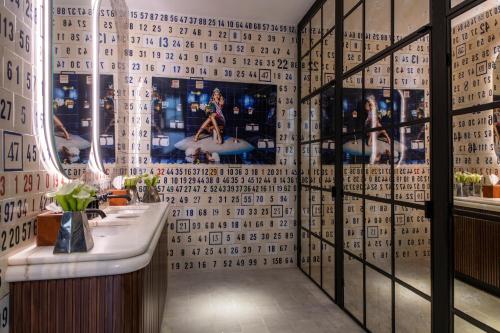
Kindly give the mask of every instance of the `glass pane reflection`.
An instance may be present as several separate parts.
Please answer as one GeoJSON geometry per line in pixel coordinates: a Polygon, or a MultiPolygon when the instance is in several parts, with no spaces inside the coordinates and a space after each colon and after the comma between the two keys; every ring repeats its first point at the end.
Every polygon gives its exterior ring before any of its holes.
{"type": "Polygon", "coordinates": [[[323,242],[322,249],[322,287],[331,297],[335,297],[335,248],[323,242]]]}
{"type": "Polygon", "coordinates": [[[365,231],[366,253],[366,261],[388,273],[391,273],[391,205],[367,200],[365,203],[365,231]]]}
{"type": "Polygon", "coordinates": [[[309,232],[302,230],[301,233],[301,266],[302,270],[308,274],[309,274],[310,253],[310,248],[309,232]]]}
{"type": "Polygon", "coordinates": [[[395,312],[396,332],[413,333],[424,333],[431,332],[431,303],[396,283],[395,294],[395,312]]]}
{"type": "Polygon", "coordinates": [[[347,254],[344,254],[344,276],[346,277],[344,287],[344,306],[352,315],[362,322],[363,320],[363,305],[364,301],[363,294],[363,264],[347,254]]]}
{"type": "Polygon", "coordinates": [[[395,210],[395,276],[406,283],[430,296],[431,288],[431,267],[430,228],[430,220],[425,218],[425,211],[396,205],[395,210]]]}
{"type": "Polygon", "coordinates": [[[321,284],[321,243],[320,239],[313,235],[311,235],[311,277],[316,283],[321,284]]]}
{"type": "Polygon", "coordinates": [[[366,322],[367,328],[374,333],[380,333],[391,332],[392,326],[392,284],[390,279],[368,267],[366,269],[366,322]]]}

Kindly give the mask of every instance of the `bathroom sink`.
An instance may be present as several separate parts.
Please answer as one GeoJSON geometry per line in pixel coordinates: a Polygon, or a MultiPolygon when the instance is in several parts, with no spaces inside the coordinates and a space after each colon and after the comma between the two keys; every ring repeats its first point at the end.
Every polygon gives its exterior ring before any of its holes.
{"type": "Polygon", "coordinates": [[[117,214],[122,215],[142,215],[144,212],[144,210],[136,209],[124,209],[120,210],[113,210],[106,214],[109,215],[113,215],[117,214]]]}
{"type": "Polygon", "coordinates": [[[130,205],[128,206],[112,206],[105,209],[105,212],[110,214],[115,213],[122,213],[128,211],[140,211],[142,212],[150,208],[149,207],[148,205],[130,205]]]}
{"type": "Polygon", "coordinates": [[[138,222],[142,214],[144,214],[144,210],[132,209],[123,209],[121,210],[114,210],[110,212],[106,210],[106,217],[102,218],[98,217],[88,222],[92,226],[112,226],[129,225],[138,222]]]}

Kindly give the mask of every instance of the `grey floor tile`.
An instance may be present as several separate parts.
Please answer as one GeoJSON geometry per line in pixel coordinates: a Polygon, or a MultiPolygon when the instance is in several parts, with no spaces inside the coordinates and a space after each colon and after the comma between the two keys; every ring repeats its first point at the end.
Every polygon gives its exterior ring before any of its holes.
{"type": "Polygon", "coordinates": [[[164,316],[163,333],[286,333],[361,332],[356,324],[297,269],[277,269],[273,270],[226,272],[176,273],[170,275],[167,296],[167,305],[164,316]]]}

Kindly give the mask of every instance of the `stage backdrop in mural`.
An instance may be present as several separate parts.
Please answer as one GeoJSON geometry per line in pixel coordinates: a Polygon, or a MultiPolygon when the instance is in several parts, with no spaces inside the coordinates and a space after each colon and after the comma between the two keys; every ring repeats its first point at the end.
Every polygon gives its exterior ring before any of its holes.
{"type": "Polygon", "coordinates": [[[153,163],[236,164],[276,164],[276,115],[277,89],[275,85],[223,82],[189,79],[177,79],[153,77],[152,124],[151,158],[153,163]]]}

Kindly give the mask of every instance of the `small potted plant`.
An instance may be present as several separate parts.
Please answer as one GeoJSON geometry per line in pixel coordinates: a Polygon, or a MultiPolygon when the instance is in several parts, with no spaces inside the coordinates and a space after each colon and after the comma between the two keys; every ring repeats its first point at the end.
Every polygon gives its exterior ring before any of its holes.
{"type": "Polygon", "coordinates": [[[135,204],[139,203],[139,198],[137,189],[137,185],[141,180],[144,177],[140,176],[128,176],[124,178],[124,182],[123,184],[124,188],[128,191],[131,199],[129,204],[135,204]]]}
{"type": "Polygon", "coordinates": [[[466,177],[464,173],[459,171],[458,171],[454,173],[455,183],[455,196],[460,197],[465,197],[467,196],[464,184],[465,184],[465,181],[466,177]]]}
{"type": "Polygon", "coordinates": [[[480,197],[482,196],[482,184],[481,184],[483,176],[475,173],[463,172],[459,171],[455,173],[455,193],[457,197],[477,196],[480,197]]]}
{"type": "Polygon", "coordinates": [[[142,201],[145,203],[156,203],[161,201],[159,194],[156,187],[158,185],[159,181],[159,177],[160,176],[157,175],[153,176],[145,176],[143,180],[146,186],[142,201]]]}
{"type": "Polygon", "coordinates": [[[87,217],[85,211],[89,204],[96,199],[96,189],[80,182],[70,182],[59,187],[57,191],[53,192],[47,193],[47,197],[53,197],[63,211],[60,227],[53,253],[86,252],[93,248],[94,244],[90,230],[87,217]]]}
{"type": "Polygon", "coordinates": [[[483,196],[482,195],[482,180],[483,176],[475,173],[469,175],[469,182],[471,183],[472,187],[472,193],[471,191],[472,196],[479,197],[483,196]]]}

